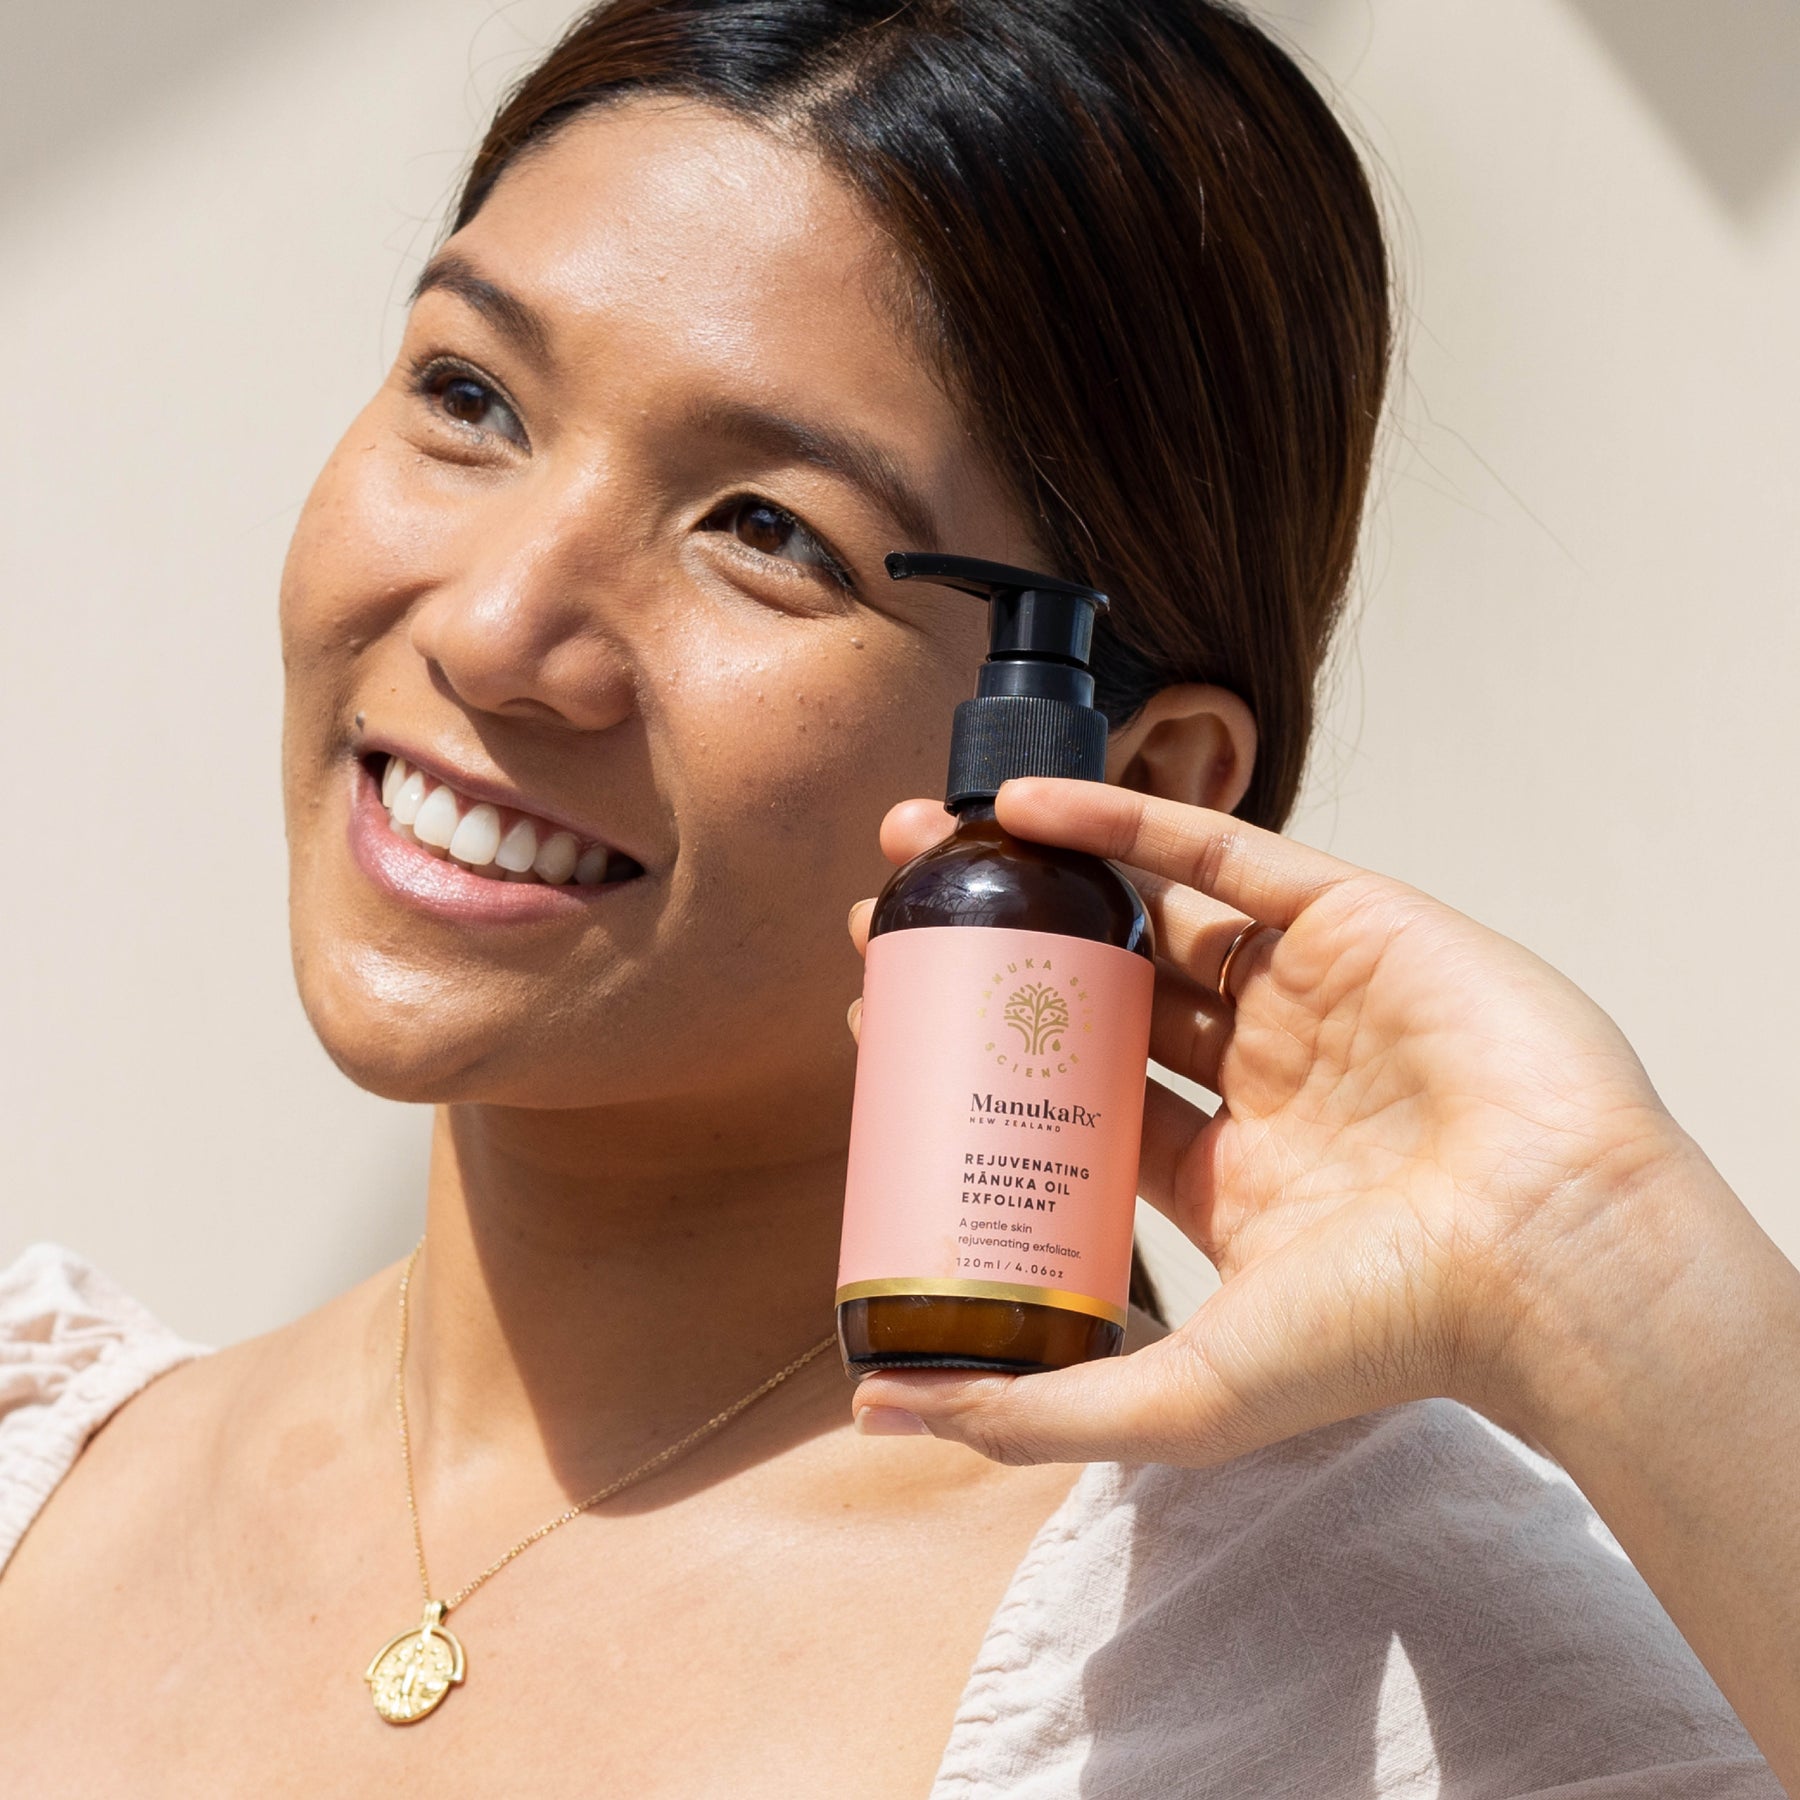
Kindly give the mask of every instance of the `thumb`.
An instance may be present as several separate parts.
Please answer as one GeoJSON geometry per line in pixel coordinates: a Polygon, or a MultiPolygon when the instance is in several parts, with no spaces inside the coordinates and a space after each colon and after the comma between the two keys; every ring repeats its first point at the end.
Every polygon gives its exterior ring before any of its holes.
{"type": "Polygon", "coordinates": [[[935,1371],[883,1371],[863,1377],[851,1400],[857,1429],[871,1435],[923,1433],[964,1444],[993,1460],[1008,1464],[1119,1460],[1197,1466],[1221,1462],[1272,1441],[1237,1402],[1197,1336],[1181,1330],[1130,1354],[1043,1373],[1014,1375],[935,1371]]]}

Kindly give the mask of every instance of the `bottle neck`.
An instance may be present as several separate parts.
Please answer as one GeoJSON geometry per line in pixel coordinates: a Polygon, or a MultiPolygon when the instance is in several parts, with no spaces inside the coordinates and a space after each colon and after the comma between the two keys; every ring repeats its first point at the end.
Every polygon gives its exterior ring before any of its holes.
{"type": "Polygon", "coordinates": [[[978,671],[976,697],[1030,696],[1059,700],[1085,707],[1093,706],[1095,687],[1092,672],[1082,664],[1064,658],[1020,652],[1004,657],[989,656],[978,671]]]}
{"type": "Polygon", "coordinates": [[[996,821],[996,814],[993,796],[971,796],[960,801],[952,809],[959,828],[967,824],[996,821]]]}

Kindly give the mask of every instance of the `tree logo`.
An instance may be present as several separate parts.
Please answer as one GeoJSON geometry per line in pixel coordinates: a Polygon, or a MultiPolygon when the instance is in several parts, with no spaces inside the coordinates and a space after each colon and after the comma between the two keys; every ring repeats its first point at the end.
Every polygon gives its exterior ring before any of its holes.
{"type": "Polygon", "coordinates": [[[1025,983],[1014,989],[1004,1002],[1003,1023],[1018,1033],[1023,1041],[1024,1054],[1033,1056],[1062,1049],[1062,1035],[1069,1030],[1070,1016],[1066,999],[1051,986],[1041,983],[1025,983]]]}
{"type": "Polygon", "coordinates": [[[1026,1079],[1038,1080],[1071,1074],[1083,1060],[1083,1043],[1095,1032],[1093,999],[1080,965],[1065,968],[1061,949],[1049,954],[1016,955],[996,965],[980,987],[976,1015],[984,1055],[994,1066],[1026,1079]]]}

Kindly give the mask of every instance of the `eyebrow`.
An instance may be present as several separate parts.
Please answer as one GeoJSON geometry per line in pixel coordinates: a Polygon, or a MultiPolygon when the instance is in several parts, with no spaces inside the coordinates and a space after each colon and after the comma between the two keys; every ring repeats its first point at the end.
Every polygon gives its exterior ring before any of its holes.
{"type": "MultiPolygon", "coordinates": [[[[933,511],[890,452],[873,437],[849,427],[827,427],[748,402],[714,398],[688,409],[680,422],[691,431],[725,437],[772,460],[801,461],[836,474],[863,491],[893,519],[908,540],[904,548],[936,549],[941,537],[933,511]]],[[[551,359],[551,332],[543,315],[517,295],[484,276],[461,253],[445,249],[428,261],[412,287],[413,304],[427,292],[441,289],[462,299],[529,355],[543,363],[551,359]]]]}
{"type": "Polygon", "coordinates": [[[543,316],[521,298],[480,274],[460,253],[446,249],[430,259],[413,285],[409,303],[416,303],[427,291],[444,290],[464,300],[528,355],[540,362],[550,361],[551,335],[543,316]]]}
{"type": "Polygon", "coordinates": [[[729,438],[741,446],[775,460],[801,461],[837,474],[872,498],[898,524],[908,541],[903,547],[936,548],[941,538],[933,511],[892,454],[875,439],[850,427],[832,427],[801,420],[758,404],[719,398],[701,402],[683,412],[680,423],[686,430],[729,438]]]}

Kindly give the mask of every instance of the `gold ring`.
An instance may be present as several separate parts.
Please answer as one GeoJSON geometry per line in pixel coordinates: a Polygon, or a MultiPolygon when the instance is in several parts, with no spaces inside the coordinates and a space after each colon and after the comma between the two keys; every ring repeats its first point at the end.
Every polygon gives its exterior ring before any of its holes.
{"type": "Polygon", "coordinates": [[[1257,934],[1265,928],[1261,922],[1251,920],[1240,929],[1226,951],[1217,980],[1217,990],[1222,1000],[1235,1004],[1235,995],[1230,991],[1229,980],[1234,962],[1243,947],[1257,934]]]}

